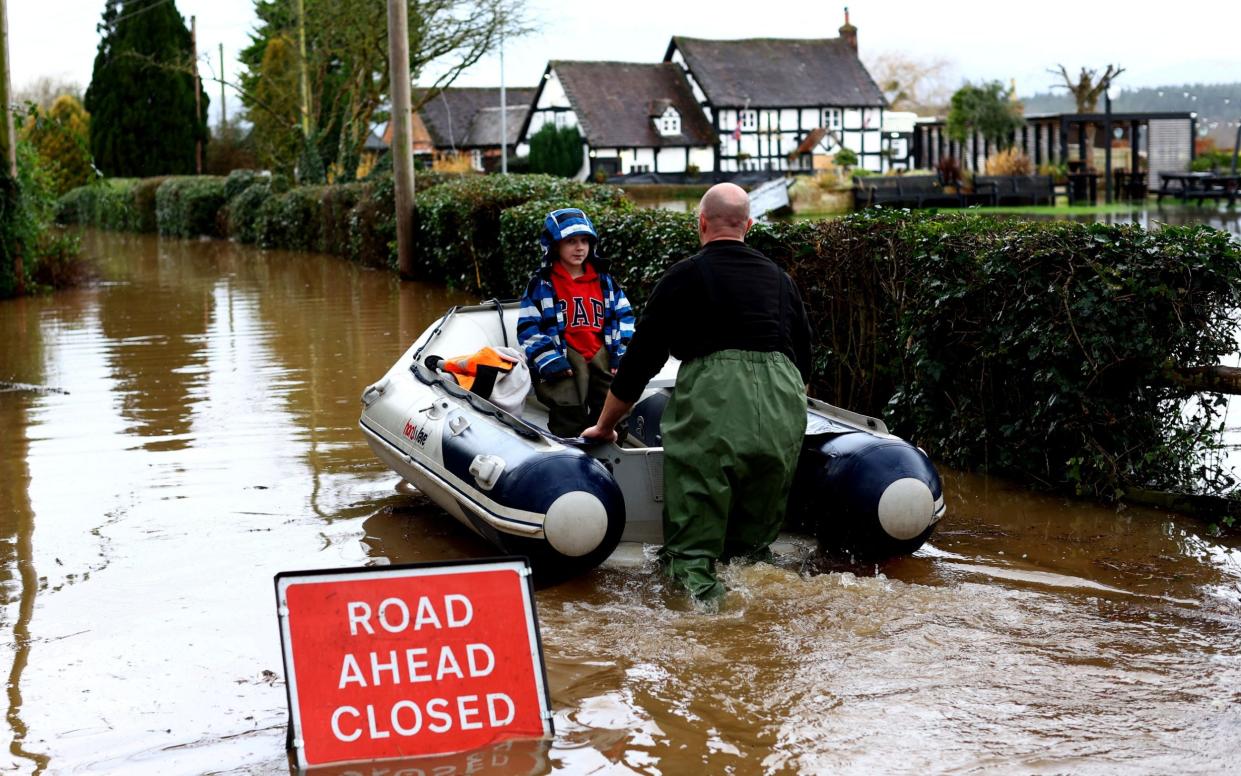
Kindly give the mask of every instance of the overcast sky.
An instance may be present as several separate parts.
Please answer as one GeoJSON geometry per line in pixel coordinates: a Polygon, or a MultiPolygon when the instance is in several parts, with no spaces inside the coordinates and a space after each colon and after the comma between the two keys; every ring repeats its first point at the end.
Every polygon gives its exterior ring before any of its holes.
{"type": "MultiPolygon", "coordinates": [[[[954,80],[1015,80],[1020,96],[1048,90],[1054,80],[1046,69],[1062,62],[1074,73],[1081,66],[1100,67],[1110,62],[1126,67],[1117,88],[1183,83],[1241,81],[1241,0],[1207,0],[1159,4],[1073,0],[1028,0],[1021,2],[986,0],[855,0],[849,4],[851,21],[857,27],[862,57],[891,51],[922,60],[943,59],[951,63],[954,80]]],[[[660,62],[672,35],[725,39],[751,37],[834,37],[843,21],[843,5],[786,0],[726,4],[734,10],[721,13],[726,3],[665,0],[576,0],[569,2],[530,0],[527,11],[538,29],[526,38],[507,42],[504,79],[508,86],[534,86],[549,58],[660,62]]],[[[19,90],[42,75],[88,84],[98,40],[97,26],[105,0],[8,0],[12,86],[19,90]]],[[[198,17],[198,46],[205,66],[208,57],[216,67],[219,43],[225,46],[225,70],[230,77],[237,72],[236,52],[247,43],[255,22],[253,0],[174,0],[183,17],[198,17]]],[[[476,87],[500,84],[499,59],[492,55],[478,64],[457,83],[476,87]]],[[[210,85],[212,117],[219,117],[219,86],[210,85]]],[[[230,114],[239,107],[235,97],[229,94],[230,114]]]]}

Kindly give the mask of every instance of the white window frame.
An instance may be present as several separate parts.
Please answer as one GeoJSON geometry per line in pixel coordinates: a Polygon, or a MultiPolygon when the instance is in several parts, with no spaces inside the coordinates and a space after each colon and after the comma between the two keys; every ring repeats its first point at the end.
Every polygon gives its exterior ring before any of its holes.
{"type": "Polygon", "coordinates": [[[681,119],[678,111],[670,105],[665,111],[656,121],[656,125],[658,130],[661,135],[677,135],[681,133],[681,119]]]}
{"type": "Polygon", "coordinates": [[[821,118],[823,128],[839,130],[842,126],[843,114],[841,109],[837,108],[823,108],[821,118]]]}
{"type": "Polygon", "coordinates": [[[757,110],[746,109],[739,111],[739,119],[742,130],[748,130],[753,131],[758,129],[758,114],[757,110]]]}

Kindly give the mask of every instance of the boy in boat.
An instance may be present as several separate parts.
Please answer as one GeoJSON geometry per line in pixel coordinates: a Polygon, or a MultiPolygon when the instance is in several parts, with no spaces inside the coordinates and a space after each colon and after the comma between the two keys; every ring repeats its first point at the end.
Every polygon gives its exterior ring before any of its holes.
{"type": "Polygon", "coordinates": [[[607,264],[597,254],[598,233],[585,213],[578,208],[564,208],[548,213],[540,239],[544,265],[532,276],[521,301],[517,335],[535,378],[535,393],[549,411],[548,430],[561,437],[570,437],[595,424],[617,368],[634,331],[634,315],[625,294],[607,270],[607,264]]]}

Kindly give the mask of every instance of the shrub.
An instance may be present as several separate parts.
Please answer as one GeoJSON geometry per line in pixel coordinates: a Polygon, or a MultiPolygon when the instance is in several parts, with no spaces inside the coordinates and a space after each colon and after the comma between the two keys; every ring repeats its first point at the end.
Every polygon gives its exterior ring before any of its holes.
{"type": "Polygon", "coordinates": [[[22,291],[38,290],[40,285],[57,285],[74,280],[82,263],[76,259],[79,249],[76,237],[62,234],[51,228],[56,210],[55,181],[40,164],[37,152],[29,142],[21,141],[17,144],[17,175],[15,179],[0,171],[0,300],[22,291]]]}
{"type": "Polygon", "coordinates": [[[1197,481],[1217,421],[1208,405],[1195,414],[1180,412],[1186,394],[1162,380],[1164,365],[1209,366],[1234,349],[1238,325],[1227,313],[1237,305],[1240,249],[1225,233],[1199,227],[1166,228],[1151,233],[1134,226],[1009,221],[968,215],[945,216],[863,213],[843,220],[757,229],[751,242],[784,266],[797,278],[816,329],[816,387],[822,396],[856,408],[886,414],[897,430],[917,440],[933,457],[955,466],[987,469],[1094,495],[1114,495],[1129,486],[1187,487],[1197,481]]]}
{"type": "Polygon", "coordinates": [[[78,98],[69,94],[62,94],[56,98],[45,113],[32,106],[22,131],[24,138],[32,143],[38,153],[40,166],[47,174],[53,193],[58,196],[93,180],[96,174],[93,168],[89,147],[89,117],[78,98]]]}
{"type": "MultiPolygon", "coordinates": [[[[224,233],[230,238],[244,243],[257,243],[259,238],[259,218],[264,204],[271,195],[271,180],[262,176],[254,179],[248,186],[229,199],[223,213],[225,225],[224,233]]],[[[226,192],[229,185],[226,180],[226,192]]]]}
{"type": "Polygon", "coordinates": [[[858,156],[853,150],[846,147],[842,147],[833,155],[833,163],[837,166],[847,168],[855,167],[858,163],[858,156]]]}
{"type": "Polygon", "coordinates": [[[988,157],[985,163],[985,171],[987,175],[1006,176],[1026,176],[1032,174],[1033,166],[1029,157],[1017,147],[1010,147],[988,157]]]}
{"type": "Polygon", "coordinates": [[[322,199],[326,186],[300,186],[283,193],[269,196],[261,206],[258,218],[258,244],[263,247],[305,251],[319,251],[322,244],[322,222],[321,215],[322,199]]]}
{"type": "Polygon", "coordinates": [[[396,268],[396,255],[395,188],[392,176],[385,176],[365,183],[359,195],[359,200],[348,215],[348,258],[370,265],[377,265],[396,268]]]}
{"type": "Polygon", "coordinates": [[[322,192],[319,213],[321,237],[317,250],[342,256],[349,255],[350,231],[350,214],[365,194],[365,183],[350,183],[325,187],[322,192]]]}
{"type": "Polygon", "coordinates": [[[167,177],[155,190],[155,206],[158,231],[161,235],[185,237],[202,236],[221,236],[218,230],[217,213],[224,204],[225,179],[210,176],[167,177]]]}
{"type": "Polygon", "coordinates": [[[251,169],[234,169],[226,175],[224,193],[226,200],[230,201],[235,197],[254,184],[257,179],[261,177],[259,173],[251,169]]]}
{"type": "Polygon", "coordinates": [[[583,141],[577,126],[557,128],[552,124],[546,124],[531,137],[529,157],[530,171],[537,174],[541,173],[568,178],[576,176],[581,170],[583,162],[583,141]]]}
{"type": "Polygon", "coordinates": [[[169,178],[162,176],[140,179],[134,182],[131,193],[133,209],[133,222],[128,228],[135,231],[146,233],[154,233],[158,231],[157,194],[159,187],[169,178]]]}
{"type": "Polygon", "coordinates": [[[63,224],[78,224],[111,230],[138,230],[139,220],[134,201],[133,191],[139,181],[135,179],[103,179],[69,191],[58,200],[56,220],[63,224]]]}

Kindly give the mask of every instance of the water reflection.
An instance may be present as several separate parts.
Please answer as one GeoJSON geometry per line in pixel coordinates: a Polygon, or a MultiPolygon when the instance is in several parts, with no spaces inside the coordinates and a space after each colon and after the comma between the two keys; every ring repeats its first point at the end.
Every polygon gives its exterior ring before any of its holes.
{"type": "MultiPolygon", "coordinates": [[[[358,396],[435,316],[466,297],[325,257],[260,251],[224,243],[87,233],[86,249],[101,258],[106,284],[45,299],[0,302],[0,380],[68,391],[0,391],[0,570],[10,602],[2,611],[13,769],[22,772],[287,774],[284,745],[287,711],[271,581],[277,571],[487,556],[495,552],[430,503],[403,494],[357,433],[358,396]]],[[[782,773],[891,771],[1119,772],[1138,764],[1153,772],[1221,772],[1241,754],[1241,559],[1237,540],[1212,538],[1200,524],[1171,515],[1035,496],[992,479],[944,472],[950,515],[925,552],[875,565],[826,564],[799,550],[772,564],[724,569],[731,591],[720,616],[702,614],[666,586],[647,553],[537,594],[557,732],[554,741],[512,745],[435,763],[459,771],[494,765],[502,772],[782,773]]]]}

